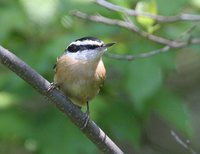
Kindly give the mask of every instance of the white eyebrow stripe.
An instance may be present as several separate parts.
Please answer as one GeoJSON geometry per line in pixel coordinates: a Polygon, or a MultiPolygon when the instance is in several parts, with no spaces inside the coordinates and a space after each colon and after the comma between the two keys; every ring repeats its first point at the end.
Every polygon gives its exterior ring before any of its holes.
{"type": "Polygon", "coordinates": [[[75,45],[96,45],[100,46],[103,45],[103,42],[96,41],[90,40],[86,40],[82,41],[76,41],[71,43],[70,45],[74,44],[75,45]]]}

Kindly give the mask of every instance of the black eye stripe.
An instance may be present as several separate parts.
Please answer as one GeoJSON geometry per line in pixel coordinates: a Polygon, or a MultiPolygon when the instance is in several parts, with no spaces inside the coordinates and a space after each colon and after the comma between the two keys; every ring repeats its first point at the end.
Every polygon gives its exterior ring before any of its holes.
{"type": "Polygon", "coordinates": [[[95,48],[101,47],[104,45],[102,44],[101,46],[97,45],[79,45],[71,44],[67,49],[67,51],[71,52],[75,52],[79,51],[88,50],[97,49],[95,48]]]}
{"type": "Polygon", "coordinates": [[[88,49],[94,49],[100,47],[99,45],[83,45],[83,48],[88,49]]]}
{"type": "Polygon", "coordinates": [[[73,44],[71,45],[67,48],[67,51],[72,52],[77,52],[79,50],[79,46],[77,46],[73,44]]]}

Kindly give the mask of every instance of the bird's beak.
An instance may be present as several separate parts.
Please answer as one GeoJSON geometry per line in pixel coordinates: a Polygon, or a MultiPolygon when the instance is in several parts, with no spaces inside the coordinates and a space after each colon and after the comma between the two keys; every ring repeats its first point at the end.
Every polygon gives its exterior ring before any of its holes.
{"type": "Polygon", "coordinates": [[[114,41],[113,43],[109,43],[104,45],[104,47],[108,48],[109,47],[114,46],[112,45],[116,44],[114,41]]]}

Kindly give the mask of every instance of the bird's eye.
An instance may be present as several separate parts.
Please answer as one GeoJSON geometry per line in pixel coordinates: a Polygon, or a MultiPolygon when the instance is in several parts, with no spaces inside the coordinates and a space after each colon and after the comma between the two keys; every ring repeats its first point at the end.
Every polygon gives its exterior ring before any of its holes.
{"type": "Polygon", "coordinates": [[[70,52],[76,52],[80,49],[79,48],[77,45],[71,44],[73,45],[71,45],[66,49],[70,52]]]}

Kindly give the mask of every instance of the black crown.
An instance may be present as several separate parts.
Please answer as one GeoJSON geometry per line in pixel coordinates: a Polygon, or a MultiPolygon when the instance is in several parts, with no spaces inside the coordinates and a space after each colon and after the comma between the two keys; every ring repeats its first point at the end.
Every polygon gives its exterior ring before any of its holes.
{"type": "Polygon", "coordinates": [[[104,45],[102,41],[97,38],[88,36],[89,37],[83,37],[79,39],[75,40],[75,42],[73,42],[66,48],[65,52],[68,52],[66,51],[74,53],[79,51],[88,50],[93,50],[103,46],[104,45]],[[78,44],[75,43],[79,41],[83,42],[87,40],[88,40],[94,41],[94,43],[89,44],[91,43],[85,44],[80,44],[82,43],[78,44]],[[97,43],[95,43],[95,42],[99,42],[97,43]]]}

